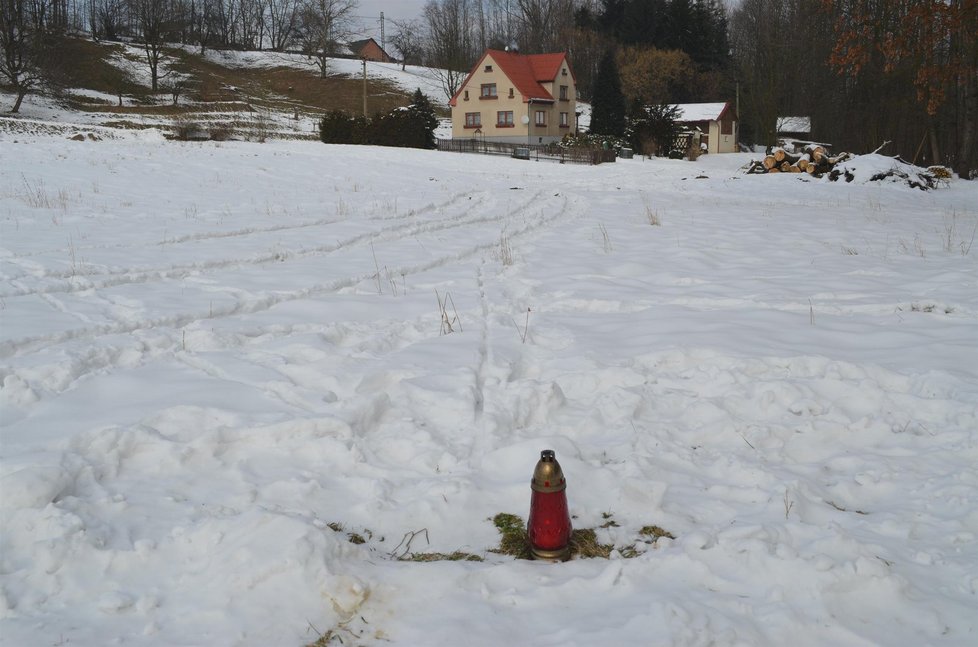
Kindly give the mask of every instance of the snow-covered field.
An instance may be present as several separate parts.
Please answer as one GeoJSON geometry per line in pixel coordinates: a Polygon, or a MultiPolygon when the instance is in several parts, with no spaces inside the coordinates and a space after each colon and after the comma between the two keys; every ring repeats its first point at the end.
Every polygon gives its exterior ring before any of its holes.
{"type": "Polygon", "coordinates": [[[335,645],[973,645],[978,643],[978,315],[978,184],[962,182],[928,193],[893,184],[804,181],[796,175],[741,176],[742,155],[706,156],[695,162],[626,160],[595,167],[306,142],[178,144],[141,134],[96,142],[20,133],[0,135],[0,504],[0,645],[303,645],[326,633],[335,645]],[[554,448],[567,476],[575,528],[598,528],[598,539],[641,554],[555,564],[524,561],[491,552],[500,538],[489,519],[501,511],[527,517],[531,471],[542,449],[554,448]],[[477,553],[483,562],[405,562],[413,553],[477,553]],[[653,523],[676,536],[644,544],[638,530],[653,523]]]}

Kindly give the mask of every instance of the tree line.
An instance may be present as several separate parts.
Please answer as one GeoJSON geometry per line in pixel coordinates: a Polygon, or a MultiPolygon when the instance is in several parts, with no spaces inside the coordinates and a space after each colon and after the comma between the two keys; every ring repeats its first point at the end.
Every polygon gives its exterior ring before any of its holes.
{"type": "MultiPolygon", "coordinates": [[[[580,98],[600,103],[601,75],[614,74],[626,105],[632,112],[667,103],[732,100],[738,103],[742,144],[774,145],[778,116],[810,116],[812,138],[852,151],[870,151],[889,141],[884,151],[922,163],[946,163],[965,176],[978,167],[978,0],[742,0],[728,13],[722,0],[428,0],[419,18],[394,23],[387,43],[404,61],[440,69],[445,92],[453,95],[484,49],[514,47],[525,53],[567,52],[575,73],[580,98]]],[[[17,92],[16,110],[24,93],[43,78],[45,44],[62,34],[81,33],[96,39],[130,38],[144,47],[155,91],[163,44],[182,43],[208,48],[298,50],[313,57],[325,77],[329,60],[352,32],[357,0],[0,0],[0,83],[17,92]]]]}
{"type": "Polygon", "coordinates": [[[978,170],[978,43],[978,0],[743,0],[731,16],[730,36],[741,95],[741,140],[763,144],[774,144],[778,116],[810,116],[812,139],[833,144],[838,149],[862,152],[874,150],[887,142],[882,151],[921,164],[943,164],[953,167],[964,178],[978,170]]]}
{"type": "Polygon", "coordinates": [[[630,119],[645,120],[651,106],[698,101],[730,101],[738,104],[741,143],[770,146],[776,143],[778,117],[810,117],[811,138],[851,151],[873,151],[885,143],[884,152],[925,164],[947,164],[965,178],[978,170],[978,0],[742,0],[728,13],[720,0],[428,0],[423,16],[398,28],[394,42],[405,57],[419,63],[450,70],[442,81],[451,95],[486,47],[514,46],[526,53],[567,51],[577,79],[579,96],[596,106],[608,100],[612,105],[609,130],[624,132],[630,119]],[[604,96],[619,91],[623,98],[604,96]]]}
{"type": "Polygon", "coordinates": [[[576,73],[578,95],[590,99],[601,57],[611,49],[616,52],[623,74],[622,85],[629,99],[656,102],[677,95],[673,100],[694,100],[711,98],[722,90],[723,70],[729,63],[726,13],[721,0],[428,0],[420,18],[396,24],[391,41],[406,61],[445,70],[442,80],[446,93],[453,95],[472,66],[485,49],[515,49],[528,54],[566,51],[576,73]]]}
{"type": "Polygon", "coordinates": [[[55,60],[57,39],[72,35],[85,35],[97,40],[131,40],[143,48],[154,92],[159,89],[163,48],[169,44],[187,44],[199,47],[202,53],[209,48],[245,50],[301,51],[314,59],[323,78],[327,75],[329,58],[338,54],[353,29],[353,15],[357,5],[356,0],[0,0],[0,84],[13,89],[17,96],[12,112],[17,111],[25,94],[51,74],[52,68],[71,63],[55,60]]]}

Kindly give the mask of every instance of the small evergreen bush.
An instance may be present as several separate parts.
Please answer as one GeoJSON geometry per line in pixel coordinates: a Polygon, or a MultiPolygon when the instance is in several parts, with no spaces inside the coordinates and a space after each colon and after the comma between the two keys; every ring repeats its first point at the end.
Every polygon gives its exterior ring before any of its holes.
{"type": "Polygon", "coordinates": [[[438,122],[432,104],[419,89],[414,94],[411,105],[404,108],[398,108],[386,114],[378,114],[369,120],[362,116],[351,116],[341,111],[331,111],[325,114],[320,123],[320,137],[323,143],[373,145],[433,149],[437,147],[434,132],[438,122]]]}
{"type": "Polygon", "coordinates": [[[676,120],[679,115],[679,108],[673,105],[662,104],[648,106],[636,105],[629,116],[625,135],[634,151],[640,154],[665,156],[669,155],[680,130],[676,120]]]}

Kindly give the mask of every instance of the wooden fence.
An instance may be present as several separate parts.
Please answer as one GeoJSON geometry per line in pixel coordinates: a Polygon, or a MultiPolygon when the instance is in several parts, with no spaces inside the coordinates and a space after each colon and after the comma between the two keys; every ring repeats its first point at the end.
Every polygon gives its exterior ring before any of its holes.
{"type": "Polygon", "coordinates": [[[503,155],[520,159],[530,159],[538,161],[553,161],[561,163],[596,164],[616,162],[616,151],[597,148],[564,148],[556,144],[532,145],[486,141],[479,139],[438,139],[438,150],[452,152],[503,155]]]}

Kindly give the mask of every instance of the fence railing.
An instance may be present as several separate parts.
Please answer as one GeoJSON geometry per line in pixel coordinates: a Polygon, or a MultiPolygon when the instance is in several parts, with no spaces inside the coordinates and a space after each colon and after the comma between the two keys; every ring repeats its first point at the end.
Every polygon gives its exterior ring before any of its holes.
{"type": "Polygon", "coordinates": [[[486,141],[479,139],[439,139],[437,143],[440,151],[497,155],[504,155],[521,159],[526,159],[595,165],[616,161],[616,154],[614,150],[606,150],[602,148],[565,148],[556,144],[532,145],[486,141]]]}

